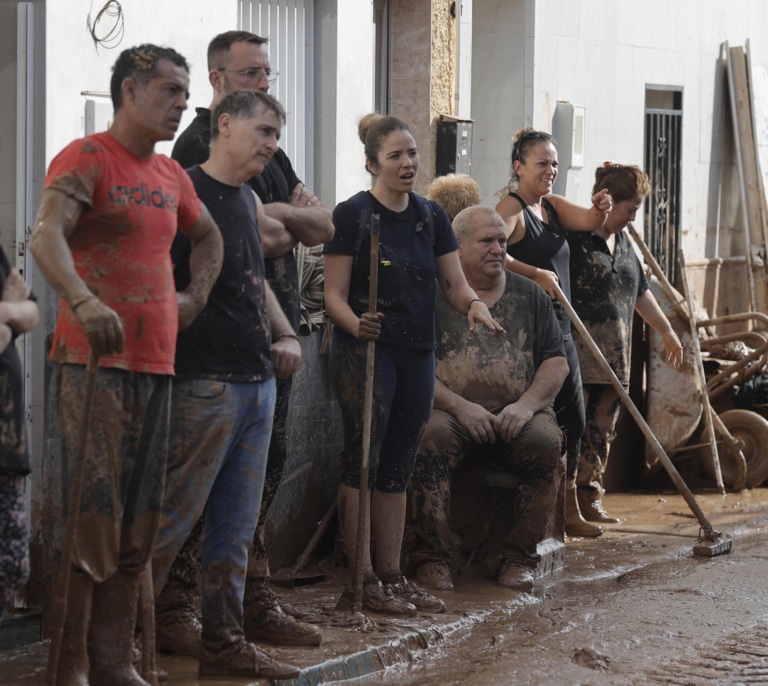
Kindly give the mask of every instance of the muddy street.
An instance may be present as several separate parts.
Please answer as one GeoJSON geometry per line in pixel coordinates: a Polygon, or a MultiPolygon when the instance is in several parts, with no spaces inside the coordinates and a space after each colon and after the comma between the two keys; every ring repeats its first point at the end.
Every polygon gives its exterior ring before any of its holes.
{"type": "MultiPolygon", "coordinates": [[[[693,557],[692,549],[698,526],[682,498],[676,494],[607,495],[605,505],[623,519],[598,540],[572,540],[567,543],[565,568],[538,581],[533,594],[511,593],[472,573],[461,576],[453,593],[441,594],[449,609],[444,615],[423,615],[407,620],[390,620],[378,615],[364,625],[349,614],[332,610],[340,589],[339,573],[329,568],[327,581],[286,591],[286,596],[314,614],[309,618],[323,628],[324,642],[317,648],[274,648],[274,655],[304,668],[298,680],[279,682],[293,686],[363,682],[415,685],[427,684],[479,686],[490,684],[723,684],[768,683],[768,563],[764,532],[768,523],[768,489],[756,489],[742,494],[696,495],[699,503],[716,528],[734,537],[732,553],[714,558],[693,557]]],[[[47,643],[0,654],[0,684],[43,684],[47,643]]],[[[196,660],[161,656],[158,665],[169,672],[171,686],[206,684],[226,686],[267,683],[244,679],[198,680],[196,660]]]]}
{"type": "MultiPolygon", "coordinates": [[[[765,490],[702,499],[720,529],[736,537],[730,555],[711,558],[693,557],[690,542],[683,537],[692,528],[687,510],[676,507],[679,496],[610,498],[608,503],[624,519],[599,541],[573,541],[568,544],[565,569],[546,580],[534,595],[519,596],[506,602],[486,586],[484,603],[504,606],[491,618],[475,625],[466,637],[423,652],[408,666],[394,668],[372,680],[381,683],[478,686],[490,684],[723,684],[768,683],[768,561],[764,535],[768,514],[765,490]],[[630,504],[647,503],[648,513],[631,513],[630,504]],[[661,528],[658,523],[677,518],[678,524],[661,528]],[[653,515],[666,512],[659,520],[653,515]]],[[[474,592],[474,584],[457,588],[462,594],[474,592]]]]}

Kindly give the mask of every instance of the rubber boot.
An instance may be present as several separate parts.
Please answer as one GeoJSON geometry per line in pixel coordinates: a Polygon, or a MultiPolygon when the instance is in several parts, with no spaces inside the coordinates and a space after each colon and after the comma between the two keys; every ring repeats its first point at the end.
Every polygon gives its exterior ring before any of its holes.
{"type": "Polygon", "coordinates": [[[92,605],[93,581],[84,574],[73,570],[70,575],[65,623],[57,668],[56,686],[89,686],[89,666],[87,641],[92,605]]]}
{"type": "Polygon", "coordinates": [[[602,527],[590,523],[583,518],[579,506],[577,498],[577,489],[574,487],[565,489],[565,531],[569,536],[594,538],[602,535],[603,531],[602,527]]]}
{"type": "Polygon", "coordinates": [[[105,582],[95,584],[93,592],[93,607],[88,642],[90,662],[90,686],[150,686],[134,668],[132,661],[133,638],[137,615],[139,575],[119,570],[105,582]]]}

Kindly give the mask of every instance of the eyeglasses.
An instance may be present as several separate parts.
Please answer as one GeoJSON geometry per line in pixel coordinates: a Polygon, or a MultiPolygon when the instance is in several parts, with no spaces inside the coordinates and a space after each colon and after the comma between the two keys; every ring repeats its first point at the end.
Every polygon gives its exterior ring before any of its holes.
{"type": "Polygon", "coordinates": [[[279,73],[270,69],[254,68],[239,70],[232,70],[224,68],[218,68],[217,71],[224,72],[230,72],[240,74],[246,81],[253,82],[257,82],[261,81],[262,77],[266,77],[270,85],[276,82],[279,73]]]}

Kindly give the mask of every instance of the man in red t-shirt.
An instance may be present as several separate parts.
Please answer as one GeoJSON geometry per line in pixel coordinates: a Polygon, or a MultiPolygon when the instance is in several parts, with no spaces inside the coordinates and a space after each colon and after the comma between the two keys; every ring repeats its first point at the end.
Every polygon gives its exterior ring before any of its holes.
{"type": "Polygon", "coordinates": [[[189,78],[186,60],[172,49],[145,44],[124,51],[115,63],[110,86],[115,113],[111,130],[72,142],[50,164],[31,244],[40,271],[61,296],[51,355],[56,364],[55,382],[62,439],[62,484],[65,495],[71,488],[76,461],[86,460],[68,595],[66,625],[57,674],[57,684],[104,683],[142,686],[146,684],[132,666],[131,652],[137,605],[138,579],[149,558],[159,524],[167,450],[171,384],[177,331],[190,323],[202,309],[222,265],[222,242],[218,229],[196,194],[189,178],[177,163],[153,152],[156,141],[172,139],[187,105],[189,78]],[[86,455],[77,454],[85,385],[85,365],[90,351],[100,359],[86,455]],[[183,292],[176,293],[169,248],[178,229],[192,241],[191,282],[183,292]]]}

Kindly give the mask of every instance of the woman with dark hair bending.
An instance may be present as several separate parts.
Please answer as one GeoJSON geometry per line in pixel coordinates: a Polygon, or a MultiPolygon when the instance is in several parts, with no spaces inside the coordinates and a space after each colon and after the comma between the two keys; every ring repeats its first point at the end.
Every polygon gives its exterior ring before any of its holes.
{"type": "MultiPolygon", "coordinates": [[[[627,387],[629,383],[630,349],[634,311],[638,313],[661,337],[667,352],[667,362],[675,368],[682,364],[683,349],[680,341],[650,290],[639,260],[624,229],[633,218],[651,189],[646,173],[636,166],[606,163],[596,170],[593,193],[608,191],[613,199],[613,206],[604,225],[590,233],[566,232],[570,250],[571,292],[572,304],[618,378],[627,387]]],[[[603,476],[621,405],[619,394],[578,333],[574,331],[574,342],[579,356],[586,416],[586,426],[581,443],[581,455],[577,478],[577,494],[581,510],[586,513],[602,512],[603,476]]]]}
{"type": "MultiPolygon", "coordinates": [[[[349,562],[356,560],[357,529],[367,341],[376,340],[368,490],[372,490],[371,522],[376,554],[375,574],[369,549],[363,552],[363,607],[369,610],[406,615],[421,611],[442,612],[444,603],[404,578],[399,569],[406,510],[406,492],[418,448],[432,410],[435,378],[435,336],[434,327],[436,280],[451,306],[467,316],[470,330],[480,323],[495,331],[503,332],[477,294],[467,284],[457,254],[458,244],[443,208],[431,201],[427,207],[433,218],[431,229],[423,219],[425,201],[412,193],[420,163],[416,143],[407,125],[395,117],[370,114],[361,120],[358,133],[365,146],[366,167],[374,179],[372,188],[338,204],[333,213],[335,236],[324,248],[325,304],[335,325],[328,371],[342,412],[345,445],[339,490],[339,511],[349,562]],[[370,232],[360,230],[360,213],[365,207],[380,215],[378,293],[375,314],[369,313],[370,232]]],[[[339,609],[351,607],[349,588],[339,601],[339,609]]]]}
{"type": "MultiPolygon", "coordinates": [[[[517,133],[513,141],[511,165],[511,178],[507,195],[497,204],[496,209],[505,221],[507,229],[507,268],[535,281],[555,300],[557,287],[570,299],[569,249],[564,230],[591,232],[603,225],[612,206],[611,196],[604,190],[593,195],[591,208],[580,207],[561,196],[551,194],[558,171],[558,157],[555,139],[548,133],[525,127],[517,133]]],[[[578,357],[573,343],[568,315],[556,300],[553,304],[563,334],[565,351],[570,372],[554,402],[554,408],[561,427],[565,430],[567,441],[566,533],[572,536],[596,537],[602,535],[602,528],[585,520],[580,511],[576,496],[576,474],[579,462],[580,443],[585,421],[578,357]]],[[[598,511],[583,514],[589,519],[600,522],[602,518],[598,511]]]]}

